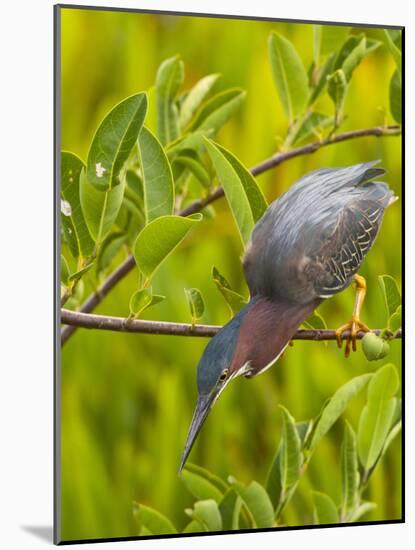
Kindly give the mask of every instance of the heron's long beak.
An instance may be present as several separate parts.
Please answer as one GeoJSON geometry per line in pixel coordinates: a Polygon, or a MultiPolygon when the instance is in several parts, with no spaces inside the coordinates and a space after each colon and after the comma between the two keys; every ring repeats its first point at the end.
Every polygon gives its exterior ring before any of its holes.
{"type": "Polygon", "coordinates": [[[179,474],[180,474],[194,443],[201,428],[217,396],[216,392],[212,392],[211,394],[205,395],[199,395],[187,437],[179,469],[179,474]]]}

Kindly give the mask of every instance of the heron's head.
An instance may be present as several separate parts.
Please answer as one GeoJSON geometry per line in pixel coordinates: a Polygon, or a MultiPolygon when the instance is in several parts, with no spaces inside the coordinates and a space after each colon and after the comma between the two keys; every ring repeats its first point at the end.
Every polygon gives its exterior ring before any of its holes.
{"type": "Polygon", "coordinates": [[[197,380],[198,396],[181,461],[179,472],[181,471],[203,424],[215,402],[223,390],[234,377],[241,373],[235,366],[234,358],[242,321],[251,304],[248,304],[226,325],[212,338],[204,351],[197,368],[197,380]]]}

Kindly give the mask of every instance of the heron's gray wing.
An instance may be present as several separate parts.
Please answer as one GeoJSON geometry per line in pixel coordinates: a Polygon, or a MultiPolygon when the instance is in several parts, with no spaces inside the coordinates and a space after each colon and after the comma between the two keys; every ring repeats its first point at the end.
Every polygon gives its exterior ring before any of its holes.
{"type": "Polygon", "coordinates": [[[330,297],[348,286],[360,267],[366,255],[374,243],[379,231],[385,208],[390,204],[393,196],[386,184],[371,184],[370,192],[354,199],[351,203],[344,207],[339,213],[331,235],[315,249],[308,254],[309,260],[304,266],[304,277],[313,284],[316,295],[322,298],[330,297]]]}

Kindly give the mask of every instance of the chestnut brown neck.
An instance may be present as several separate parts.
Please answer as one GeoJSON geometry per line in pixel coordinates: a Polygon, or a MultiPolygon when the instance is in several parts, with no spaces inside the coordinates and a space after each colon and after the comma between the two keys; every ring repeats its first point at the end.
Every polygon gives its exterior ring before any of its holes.
{"type": "Polygon", "coordinates": [[[300,325],[314,310],[322,300],[316,300],[308,304],[298,304],[290,302],[257,297],[251,301],[251,305],[242,320],[235,351],[230,368],[231,373],[239,370],[249,361],[253,376],[259,373],[280,355],[300,325]]]}

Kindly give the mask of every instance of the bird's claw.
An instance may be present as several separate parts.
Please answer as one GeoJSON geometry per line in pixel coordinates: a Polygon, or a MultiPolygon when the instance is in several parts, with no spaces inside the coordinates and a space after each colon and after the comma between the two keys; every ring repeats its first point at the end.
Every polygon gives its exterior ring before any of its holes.
{"type": "Polygon", "coordinates": [[[366,332],[370,332],[369,327],[357,318],[353,316],[351,320],[347,323],[338,328],[335,332],[336,339],[338,347],[342,349],[342,336],[345,332],[350,331],[348,335],[346,340],[345,353],[345,358],[349,357],[351,350],[355,352],[357,348],[356,344],[357,336],[360,331],[366,332]]]}

